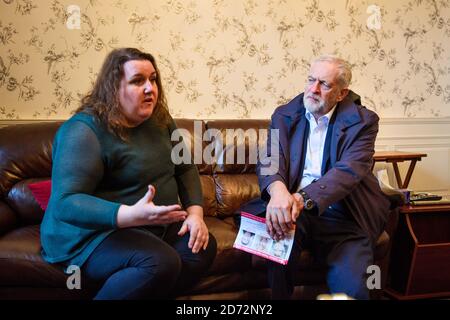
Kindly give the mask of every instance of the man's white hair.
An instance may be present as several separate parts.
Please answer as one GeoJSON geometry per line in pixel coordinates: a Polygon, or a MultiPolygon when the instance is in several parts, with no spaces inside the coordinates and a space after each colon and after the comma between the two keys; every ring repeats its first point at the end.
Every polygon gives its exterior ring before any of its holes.
{"type": "Polygon", "coordinates": [[[339,72],[338,77],[338,82],[342,89],[343,88],[347,88],[350,84],[352,77],[351,65],[345,60],[341,58],[334,55],[333,55],[325,54],[327,55],[322,55],[314,59],[311,64],[313,64],[317,62],[329,62],[335,64],[338,68],[339,72]]]}

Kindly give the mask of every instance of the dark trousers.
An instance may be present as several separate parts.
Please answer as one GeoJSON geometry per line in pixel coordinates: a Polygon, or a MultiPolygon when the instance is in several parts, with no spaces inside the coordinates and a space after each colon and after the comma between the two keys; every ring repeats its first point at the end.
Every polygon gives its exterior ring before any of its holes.
{"type": "Polygon", "coordinates": [[[327,281],[328,287],[331,293],[344,293],[356,299],[369,299],[369,292],[366,284],[367,274],[367,267],[373,264],[373,246],[371,241],[354,220],[339,213],[328,210],[320,217],[310,215],[303,212],[297,220],[295,239],[288,265],[284,266],[274,262],[268,262],[268,277],[273,299],[290,299],[293,292],[295,274],[298,270],[298,262],[302,250],[308,248],[318,263],[328,266],[327,281]]]}
{"type": "Polygon", "coordinates": [[[111,234],[96,248],[82,267],[81,271],[84,277],[100,285],[101,287],[94,299],[104,300],[108,299],[154,299],[173,298],[194,284],[209,267],[212,263],[216,253],[216,242],[213,236],[209,234],[209,243],[206,250],[201,249],[199,253],[195,254],[188,248],[189,232],[182,237],[176,235],[181,226],[181,222],[169,226],[164,235],[146,228],[135,228],[119,229],[111,234]]]}

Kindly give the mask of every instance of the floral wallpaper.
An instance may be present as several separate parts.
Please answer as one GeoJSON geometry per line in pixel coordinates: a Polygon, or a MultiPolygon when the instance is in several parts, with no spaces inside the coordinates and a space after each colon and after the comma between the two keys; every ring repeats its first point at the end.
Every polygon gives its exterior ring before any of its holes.
{"type": "Polygon", "coordinates": [[[0,119],[67,119],[78,105],[81,97],[89,90],[105,56],[113,47],[134,46],[152,53],[157,59],[172,114],[176,117],[206,118],[269,118],[276,106],[288,101],[303,90],[310,60],[321,53],[333,53],[349,60],[353,66],[352,88],[362,96],[363,103],[382,117],[398,118],[419,117],[450,117],[450,0],[401,0],[395,1],[335,0],[146,0],[54,0],[42,1],[20,0],[0,0],[0,119]]]}

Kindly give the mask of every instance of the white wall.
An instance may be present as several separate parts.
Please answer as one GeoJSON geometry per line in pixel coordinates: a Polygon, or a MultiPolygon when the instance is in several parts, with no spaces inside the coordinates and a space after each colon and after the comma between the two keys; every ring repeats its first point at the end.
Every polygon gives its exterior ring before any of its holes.
{"type": "MultiPolygon", "coordinates": [[[[416,118],[412,119],[382,119],[380,122],[380,129],[376,144],[376,151],[393,150],[425,153],[428,155],[417,163],[408,188],[417,191],[426,191],[438,194],[450,194],[450,118],[437,119],[425,118],[416,118]]],[[[391,185],[396,186],[395,178],[393,173],[392,164],[387,164],[377,163],[375,170],[386,167],[390,175],[391,185]]],[[[400,172],[403,179],[406,175],[407,170],[409,166],[409,160],[399,164],[400,172]]]]}

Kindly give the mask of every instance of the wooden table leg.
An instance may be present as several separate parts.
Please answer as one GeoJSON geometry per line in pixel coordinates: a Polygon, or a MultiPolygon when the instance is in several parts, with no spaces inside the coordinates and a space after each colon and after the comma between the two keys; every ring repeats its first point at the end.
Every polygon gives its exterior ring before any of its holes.
{"type": "Polygon", "coordinates": [[[392,166],[393,164],[394,171],[398,186],[398,188],[403,188],[403,184],[401,178],[399,170],[397,163],[398,162],[392,162],[392,166]]]}
{"type": "Polygon", "coordinates": [[[416,164],[417,160],[411,160],[411,161],[407,174],[403,183],[403,184],[402,188],[405,189],[408,187],[412,174],[416,164]]]}

